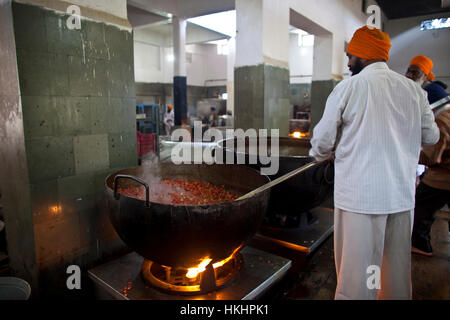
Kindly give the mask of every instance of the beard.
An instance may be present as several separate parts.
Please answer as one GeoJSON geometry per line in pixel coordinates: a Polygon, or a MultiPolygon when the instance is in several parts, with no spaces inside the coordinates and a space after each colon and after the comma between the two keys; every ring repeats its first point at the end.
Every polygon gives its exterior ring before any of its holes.
{"type": "Polygon", "coordinates": [[[358,58],[357,60],[356,58],[355,65],[351,67],[350,68],[351,73],[352,71],[352,76],[354,76],[358,74],[363,70],[363,66],[360,58],[358,58]]]}
{"type": "Polygon", "coordinates": [[[426,78],[421,78],[423,77],[420,78],[414,81],[420,86],[423,87],[427,80],[426,78]]]}

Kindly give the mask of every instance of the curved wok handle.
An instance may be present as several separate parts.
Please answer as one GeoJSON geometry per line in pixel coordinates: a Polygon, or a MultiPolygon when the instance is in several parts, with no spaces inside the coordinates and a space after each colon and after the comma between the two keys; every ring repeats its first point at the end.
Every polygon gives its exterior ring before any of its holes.
{"type": "Polygon", "coordinates": [[[120,197],[120,195],[121,194],[117,193],[118,183],[117,183],[119,179],[130,179],[137,182],[141,184],[145,187],[146,191],[146,196],[145,205],[146,207],[150,207],[149,196],[149,187],[147,183],[141,179],[138,178],[133,176],[127,175],[116,175],[114,179],[114,197],[117,201],[120,197]]]}

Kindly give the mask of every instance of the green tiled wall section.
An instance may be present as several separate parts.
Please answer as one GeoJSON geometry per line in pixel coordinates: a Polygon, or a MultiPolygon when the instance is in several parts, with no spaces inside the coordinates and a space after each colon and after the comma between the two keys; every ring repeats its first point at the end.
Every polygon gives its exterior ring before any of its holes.
{"type": "Polygon", "coordinates": [[[67,15],[42,8],[13,2],[14,23],[26,149],[35,231],[36,251],[40,268],[47,271],[62,262],[80,261],[85,265],[91,265],[103,257],[105,253],[111,254],[124,248],[111,228],[104,208],[104,179],[110,173],[120,169],[137,165],[137,153],[135,115],[136,94],[133,61],[133,33],[103,23],[82,19],[81,30],[69,30],[66,26],[67,15]]]}
{"type": "Polygon", "coordinates": [[[310,100],[311,94],[311,84],[309,83],[291,83],[290,86],[291,97],[290,100],[292,105],[302,106],[305,105],[310,104],[311,98],[310,100]],[[305,94],[307,94],[307,96],[305,99],[305,94]]]}
{"type": "Polygon", "coordinates": [[[328,97],[338,83],[340,82],[332,79],[331,80],[313,81],[311,85],[311,132],[313,132],[313,129],[318,122],[319,122],[322,117],[323,113],[325,109],[326,102],[328,97]]]}

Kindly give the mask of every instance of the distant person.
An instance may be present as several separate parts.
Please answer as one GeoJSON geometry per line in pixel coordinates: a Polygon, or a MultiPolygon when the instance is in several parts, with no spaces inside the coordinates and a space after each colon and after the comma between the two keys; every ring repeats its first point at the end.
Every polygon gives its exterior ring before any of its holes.
{"type": "Polygon", "coordinates": [[[337,284],[335,299],[411,299],[411,221],[414,204],[415,185],[414,180],[421,145],[433,145],[439,140],[439,131],[423,90],[411,81],[388,68],[387,62],[391,45],[389,36],[378,29],[365,26],[355,32],[347,48],[348,65],[353,77],[344,80],[338,84],[328,98],[323,116],[313,131],[310,155],[320,161],[335,157],[334,218],[334,243],[337,284]],[[377,270],[381,270],[380,290],[375,285],[369,286],[369,276],[377,270]]]}
{"type": "Polygon", "coordinates": [[[432,82],[440,86],[445,90],[447,90],[448,87],[449,86],[441,81],[434,81],[432,82]]]}
{"type": "Polygon", "coordinates": [[[435,76],[432,71],[433,67],[433,61],[429,58],[423,55],[418,55],[412,59],[408,68],[406,72],[405,76],[410,79],[417,83],[419,86],[423,86],[426,82],[434,80],[435,76]]]}
{"type": "MultiPolygon", "coordinates": [[[[414,81],[426,91],[429,104],[432,104],[437,101],[441,98],[447,95],[444,88],[438,83],[431,82],[436,78],[432,71],[434,65],[433,61],[429,58],[423,55],[418,55],[412,59],[408,68],[405,75],[408,78],[414,81]]],[[[419,177],[422,176],[425,171],[425,165],[419,164],[416,171],[416,186],[420,183],[419,177]]]]}
{"type": "Polygon", "coordinates": [[[425,92],[427,90],[429,103],[432,104],[444,98],[449,95],[445,88],[447,87],[444,83],[436,81],[429,84],[424,87],[425,92]]]}
{"type": "MultiPolygon", "coordinates": [[[[428,256],[432,256],[433,252],[431,244],[430,235],[432,225],[435,219],[435,213],[440,209],[447,204],[450,208],[450,105],[447,105],[446,109],[437,116],[436,122],[440,130],[440,140],[435,146],[424,147],[420,155],[420,163],[428,167],[425,172],[416,191],[415,204],[414,223],[412,235],[412,252],[428,256]]],[[[438,84],[433,83],[434,87],[428,91],[430,103],[440,100],[449,94],[438,84]]]]}
{"type": "Polygon", "coordinates": [[[217,127],[218,125],[218,115],[215,107],[211,107],[210,109],[210,113],[211,112],[209,117],[208,122],[209,127],[217,127]]]}
{"type": "MultiPolygon", "coordinates": [[[[440,130],[440,141],[435,145],[426,147],[421,151],[417,175],[421,177],[416,188],[414,218],[411,247],[412,252],[426,256],[432,256],[433,254],[430,235],[436,212],[444,206],[450,204],[450,144],[448,136],[450,133],[450,112],[448,108],[438,116],[436,120],[440,130]],[[424,166],[428,166],[427,170],[424,166]]],[[[429,104],[433,104],[449,95],[446,91],[447,85],[440,81],[431,82],[435,77],[431,70],[434,64],[431,59],[422,55],[413,58],[407,71],[406,76],[420,85],[424,85],[424,90],[427,92],[429,104]]]]}
{"type": "Polygon", "coordinates": [[[414,81],[424,88],[428,95],[428,99],[430,104],[432,104],[437,101],[448,95],[448,94],[445,90],[447,89],[447,85],[440,81],[432,81],[436,78],[432,71],[434,65],[433,61],[429,58],[423,55],[418,55],[412,59],[405,75],[405,76],[414,81]]]}
{"type": "Polygon", "coordinates": [[[170,136],[171,132],[171,128],[173,127],[174,123],[174,114],[173,107],[172,105],[168,105],[167,109],[164,115],[164,120],[166,135],[170,136]]]}

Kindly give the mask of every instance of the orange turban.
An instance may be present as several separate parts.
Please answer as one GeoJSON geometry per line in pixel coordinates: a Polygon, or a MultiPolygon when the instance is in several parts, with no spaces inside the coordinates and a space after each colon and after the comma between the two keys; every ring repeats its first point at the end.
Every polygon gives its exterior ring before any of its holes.
{"type": "Polygon", "coordinates": [[[380,30],[376,28],[371,28],[364,26],[355,32],[352,39],[348,45],[347,52],[348,53],[359,58],[370,60],[383,60],[387,61],[389,58],[389,51],[391,47],[391,43],[389,35],[380,30]]]}
{"type": "Polygon", "coordinates": [[[422,55],[421,55],[414,57],[410,63],[410,65],[415,65],[419,67],[425,74],[427,77],[428,81],[433,81],[435,77],[435,76],[431,71],[433,67],[433,61],[427,57],[422,55]]]}
{"type": "Polygon", "coordinates": [[[168,105],[168,109],[171,110],[173,109],[173,106],[172,105],[168,105]]]}

